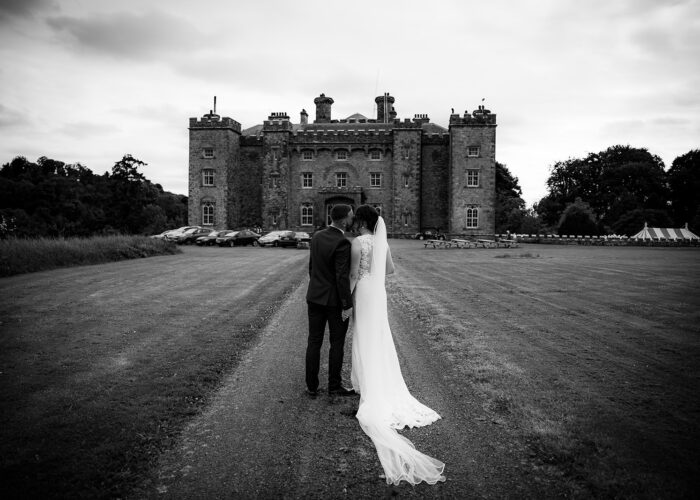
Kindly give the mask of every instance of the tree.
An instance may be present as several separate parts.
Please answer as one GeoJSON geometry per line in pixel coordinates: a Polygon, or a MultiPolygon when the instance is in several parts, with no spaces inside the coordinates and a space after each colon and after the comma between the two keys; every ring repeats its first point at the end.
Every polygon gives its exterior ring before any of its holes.
{"type": "Polygon", "coordinates": [[[700,149],[695,149],[675,159],[668,172],[668,183],[670,191],[671,210],[675,226],[680,227],[688,223],[693,231],[700,230],[700,149]]]}
{"type": "Polygon", "coordinates": [[[121,160],[115,163],[112,169],[112,177],[116,179],[121,179],[131,181],[140,181],[145,180],[144,175],[137,169],[148,164],[131,156],[131,154],[125,154],[121,160]]]}
{"type": "Polygon", "coordinates": [[[576,198],[575,202],[568,205],[564,211],[559,222],[558,231],[559,235],[594,235],[598,234],[598,229],[593,212],[589,204],[582,201],[581,198],[576,198]]]}
{"type": "Polygon", "coordinates": [[[495,209],[496,227],[496,233],[505,233],[506,231],[519,232],[522,219],[525,214],[525,202],[521,197],[522,191],[517,178],[512,175],[506,166],[496,161],[496,179],[495,183],[496,191],[496,205],[495,209]]]}
{"type": "Polygon", "coordinates": [[[570,159],[563,162],[557,162],[552,168],[547,183],[549,193],[536,206],[536,210],[546,224],[553,224],[561,215],[566,207],[578,198],[589,204],[595,221],[600,227],[611,226],[624,214],[634,209],[648,209],[665,210],[668,196],[663,162],[659,157],[651,154],[646,149],[617,145],[599,153],[591,153],[584,159],[570,159]]]}
{"type": "Polygon", "coordinates": [[[23,157],[17,157],[0,168],[0,216],[7,226],[5,233],[20,237],[55,236],[84,236],[109,233],[157,233],[168,227],[184,226],[187,218],[187,197],[164,192],[161,186],[150,182],[138,171],[139,167],[147,164],[126,154],[113,168],[113,174],[96,175],[81,164],[70,164],[43,157],[32,163],[23,157]]]}
{"type": "Polygon", "coordinates": [[[631,236],[643,229],[645,222],[651,227],[668,227],[672,224],[670,218],[665,210],[644,209],[635,209],[624,214],[613,226],[615,234],[631,236]]]}

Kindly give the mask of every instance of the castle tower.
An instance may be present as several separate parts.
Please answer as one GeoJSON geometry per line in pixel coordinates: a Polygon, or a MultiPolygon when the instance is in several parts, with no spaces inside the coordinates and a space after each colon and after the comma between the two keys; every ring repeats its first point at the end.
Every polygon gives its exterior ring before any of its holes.
{"type": "Polygon", "coordinates": [[[382,96],[375,97],[375,101],[377,108],[377,123],[388,123],[394,120],[396,116],[396,112],[393,105],[396,99],[388,94],[390,93],[386,93],[382,96]]]}
{"type": "Polygon", "coordinates": [[[495,233],[495,207],[496,201],[495,178],[496,173],[495,162],[495,150],[496,116],[482,105],[470,115],[466,110],[461,118],[458,114],[451,114],[449,125],[450,148],[449,208],[448,221],[450,233],[468,236],[479,236],[492,238],[495,233]]]}
{"type": "Polygon", "coordinates": [[[290,213],[292,209],[289,205],[291,183],[290,162],[290,140],[293,127],[286,112],[274,112],[263,122],[262,167],[262,181],[263,187],[262,208],[263,226],[275,229],[286,229],[290,227],[290,213]]]}
{"type": "Polygon", "coordinates": [[[314,123],[331,123],[331,107],[334,102],[332,98],[324,96],[323,92],[320,96],[314,99],[314,102],[316,106],[316,119],[314,123]]]}
{"type": "Polygon", "coordinates": [[[188,224],[223,229],[237,226],[237,217],[235,200],[233,195],[236,172],[239,162],[241,124],[230,118],[222,117],[211,111],[200,119],[190,117],[189,124],[189,175],[188,224]]]}

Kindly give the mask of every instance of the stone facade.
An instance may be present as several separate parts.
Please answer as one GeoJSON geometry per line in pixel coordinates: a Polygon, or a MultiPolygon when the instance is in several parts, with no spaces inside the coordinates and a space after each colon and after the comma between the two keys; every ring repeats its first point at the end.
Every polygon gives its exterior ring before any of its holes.
{"type": "Polygon", "coordinates": [[[330,207],[339,202],[356,206],[366,203],[377,207],[386,221],[389,233],[396,237],[412,235],[420,231],[438,229],[452,236],[492,237],[495,230],[495,140],[496,116],[482,107],[470,114],[450,115],[449,130],[432,123],[427,115],[417,115],[412,119],[396,119],[395,97],[388,94],[376,98],[377,118],[370,119],[358,114],[339,120],[332,119],[333,99],[322,94],[314,100],[317,119],[310,125],[307,112],[302,110],[299,124],[293,124],[286,113],[273,113],[261,124],[242,131],[238,121],[209,112],[200,119],[190,118],[189,189],[189,223],[220,229],[260,225],[264,230],[291,229],[310,232],[327,224],[330,207]]]}

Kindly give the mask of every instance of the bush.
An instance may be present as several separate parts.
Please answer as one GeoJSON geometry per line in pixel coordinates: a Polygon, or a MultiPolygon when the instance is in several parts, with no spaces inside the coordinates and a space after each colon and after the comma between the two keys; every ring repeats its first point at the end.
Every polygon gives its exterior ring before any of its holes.
{"type": "Polygon", "coordinates": [[[158,239],[141,236],[100,236],[88,238],[68,238],[8,239],[0,240],[0,276],[6,276],[72,266],[93,264],[160,255],[174,254],[182,252],[173,243],[158,239]]]}

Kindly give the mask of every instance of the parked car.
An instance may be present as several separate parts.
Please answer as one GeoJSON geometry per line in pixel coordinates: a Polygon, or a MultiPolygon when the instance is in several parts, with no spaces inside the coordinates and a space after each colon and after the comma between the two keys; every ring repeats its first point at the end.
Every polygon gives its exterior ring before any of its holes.
{"type": "Polygon", "coordinates": [[[172,230],[166,232],[164,239],[171,241],[176,241],[176,237],[185,233],[186,231],[194,229],[199,228],[199,226],[185,226],[172,230]]]}
{"type": "Polygon", "coordinates": [[[150,237],[156,239],[164,239],[165,237],[171,230],[167,230],[155,235],[151,235],[150,237]]]}
{"type": "Polygon", "coordinates": [[[289,233],[294,233],[291,231],[277,230],[273,231],[261,236],[258,241],[259,246],[280,246],[279,241],[282,236],[289,233]]]}
{"type": "Polygon", "coordinates": [[[229,230],[225,231],[221,231],[223,232],[217,237],[215,241],[218,246],[228,246],[229,244],[229,239],[236,235],[239,232],[236,230],[229,230]]]}
{"type": "Polygon", "coordinates": [[[251,245],[258,246],[258,240],[260,237],[260,235],[251,230],[243,229],[244,230],[237,231],[232,235],[228,235],[223,238],[227,241],[223,244],[233,247],[234,246],[244,246],[251,245]]]}
{"type": "Polygon", "coordinates": [[[306,232],[296,232],[296,236],[295,236],[298,242],[310,242],[311,238],[311,236],[306,232]]]}
{"type": "Polygon", "coordinates": [[[286,231],[282,234],[277,242],[277,246],[282,247],[298,247],[301,241],[300,238],[302,237],[297,235],[301,234],[293,231],[286,231]]]}
{"type": "Polygon", "coordinates": [[[203,228],[198,227],[187,230],[183,233],[167,238],[172,238],[172,240],[179,244],[193,244],[196,240],[199,237],[208,235],[214,231],[210,228],[203,228]]]}
{"type": "Polygon", "coordinates": [[[218,231],[212,231],[209,235],[200,236],[195,240],[195,244],[201,246],[212,246],[216,244],[216,239],[224,235],[231,230],[220,230],[218,231]]]}
{"type": "Polygon", "coordinates": [[[432,231],[428,230],[414,234],[414,239],[423,240],[430,239],[445,240],[445,235],[437,231],[432,231]]]}

